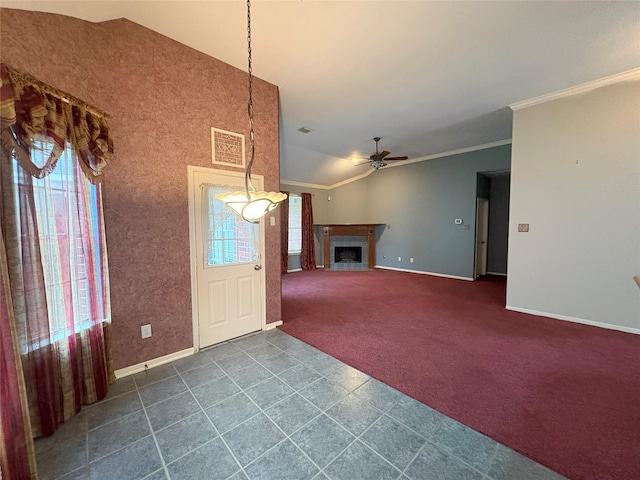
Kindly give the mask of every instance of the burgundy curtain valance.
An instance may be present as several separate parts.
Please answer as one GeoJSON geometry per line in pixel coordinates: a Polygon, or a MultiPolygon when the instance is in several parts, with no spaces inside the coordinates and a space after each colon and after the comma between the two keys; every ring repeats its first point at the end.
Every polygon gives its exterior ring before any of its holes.
{"type": "Polygon", "coordinates": [[[73,96],[42,83],[30,75],[15,69],[3,62],[0,66],[0,137],[5,147],[14,154],[23,169],[35,178],[44,178],[53,171],[57,162],[67,143],[71,144],[77,152],[79,163],[86,177],[93,183],[101,182],[104,168],[113,156],[113,145],[107,115],[73,96]],[[33,163],[30,153],[34,142],[40,137],[54,144],[50,153],[43,165],[39,166],[33,163]]]}

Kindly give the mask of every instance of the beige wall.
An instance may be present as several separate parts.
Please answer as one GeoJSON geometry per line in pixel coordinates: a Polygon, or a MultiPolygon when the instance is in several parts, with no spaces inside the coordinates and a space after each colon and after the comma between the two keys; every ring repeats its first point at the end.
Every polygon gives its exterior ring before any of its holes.
{"type": "MultiPolygon", "coordinates": [[[[192,347],[192,331],[187,182],[187,165],[211,167],[210,130],[212,126],[249,135],[246,109],[246,73],[124,19],[95,24],[64,16],[16,10],[2,9],[0,28],[3,61],[110,113],[116,157],[105,171],[104,207],[110,274],[113,328],[113,354],[116,369],[192,347]],[[142,340],[139,326],[151,323],[153,332],[152,338],[142,340]]],[[[254,84],[256,147],[257,160],[253,172],[264,175],[266,190],[279,189],[278,87],[257,79],[254,84]]],[[[275,211],[277,225],[273,227],[266,221],[267,322],[281,320],[280,257],[280,237],[279,216],[275,211]]]]}
{"type": "Polygon", "coordinates": [[[510,211],[507,306],[640,332],[640,292],[631,277],[640,274],[640,82],[636,81],[600,88],[588,93],[560,99],[514,112],[512,175],[510,211]],[[518,223],[529,223],[529,233],[517,233],[518,223]]]}
{"type": "Polygon", "coordinates": [[[330,190],[331,199],[328,210],[331,223],[367,223],[370,221],[368,203],[368,177],[330,190]]]}

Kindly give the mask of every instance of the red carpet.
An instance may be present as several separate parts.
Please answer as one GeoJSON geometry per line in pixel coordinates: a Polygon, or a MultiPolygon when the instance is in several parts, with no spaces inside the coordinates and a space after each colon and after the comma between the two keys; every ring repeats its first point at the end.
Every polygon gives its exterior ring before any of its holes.
{"type": "Polygon", "coordinates": [[[471,282],[382,270],[363,272],[327,272],[320,270],[283,275],[283,330],[572,479],[640,479],[640,336],[507,311],[504,307],[506,286],[504,280],[471,282]]]}

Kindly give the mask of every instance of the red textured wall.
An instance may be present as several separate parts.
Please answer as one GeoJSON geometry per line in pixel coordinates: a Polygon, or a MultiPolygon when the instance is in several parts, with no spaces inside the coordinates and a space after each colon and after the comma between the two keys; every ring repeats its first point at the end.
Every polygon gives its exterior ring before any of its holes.
{"type": "MultiPolygon", "coordinates": [[[[110,272],[113,330],[113,349],[115,368],[121,368],[191,347],[193,343],[190,272],[187,179],[187,165],[211,166],[211,126],[248,135],[246,73],[125,19],[96,24],[64,16],[2,8],[0,18],[0,45],[3,61],[108,112],[117,156],[107,169],[104,187],[104,207],[110,272]],[[139,326],[152,324],[153,336],[142,341],[139,326]]],[[[266,190],[279,190],[278,93],[277,86],[256,79],[254,86],[256,161],[253,172],[264,175],[266,190]]],[[[275,210],[276,227],[266,226],[267,323],[281,320],[280,247],[280,217],[275,210]]]]}

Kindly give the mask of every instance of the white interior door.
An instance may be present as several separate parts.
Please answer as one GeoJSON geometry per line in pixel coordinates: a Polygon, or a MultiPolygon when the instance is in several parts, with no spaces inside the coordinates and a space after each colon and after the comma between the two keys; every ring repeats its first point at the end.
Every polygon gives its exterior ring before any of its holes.
{"type": "MultiPolygon", "coordinates": [[[[261,263],[263,248],[263,224],[252,224],[245,221],[222,202],[214,198],[217,193],[244,190],[244,174],[194,167],[189,167],[191,235],[192,282],[194,307],[194,341],[199,349],[262,329],[264,321],[263,292],[264,277],[261,263]]],[[[262,189],[263,177],[251,176],[256,188],[262,189]]]]}
{"type": "Polygon", "coordinates": [[[475,275],[486,275],[487,271],[488,230],[489,212],[489,201],[482,198],[477,198],[477,205],[476,230],[476,252],[475,275]]]}

